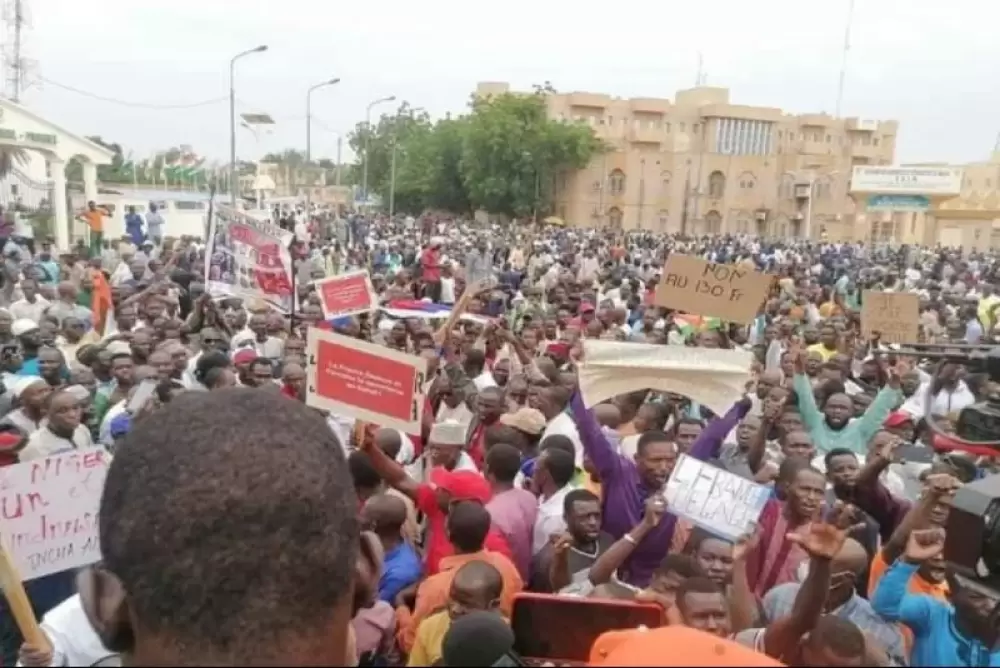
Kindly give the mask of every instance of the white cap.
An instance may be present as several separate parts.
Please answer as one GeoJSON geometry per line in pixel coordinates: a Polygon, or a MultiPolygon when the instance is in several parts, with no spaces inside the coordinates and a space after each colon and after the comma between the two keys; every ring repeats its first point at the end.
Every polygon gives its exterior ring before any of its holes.
{"type": "Polygon", "coordinates": [[[11,327],[11,331],[14,336],[19,337],[26,333],[39,328],[38,324],[33,320],[25,318],[21,318],[14,321],[11,327]]]}
{"type": "Polygon", "coordinates": [[[466,445],[467,439],[468,425],[462,423],[455,420],[444,420],[433,425],[427,442],[440,445],[466,445]]]}

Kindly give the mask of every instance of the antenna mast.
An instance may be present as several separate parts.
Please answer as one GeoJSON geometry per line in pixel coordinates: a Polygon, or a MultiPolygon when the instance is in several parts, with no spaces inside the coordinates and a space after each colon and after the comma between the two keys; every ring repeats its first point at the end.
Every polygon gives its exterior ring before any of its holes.
{"type": "Polygon", "coordinates": [[[27,7],[27,0],[4,0],[2,17],[5,31],[4,37],[3,60],[5,95],[14,102],[19,102],[22,94],[27,86],[27,73],[32,64],[23,54],[24,44],[23,38],[25,29],[29,27],[27,7]]]}
{"type": "Polygon", "coordinates": [[[855,0],[849,0],[847,20],[844,39],[841,71],[840,69],[835,111],[835,117],[839,118],[841,113],[849,51],[851,47],[851,37],[855,0]]]}

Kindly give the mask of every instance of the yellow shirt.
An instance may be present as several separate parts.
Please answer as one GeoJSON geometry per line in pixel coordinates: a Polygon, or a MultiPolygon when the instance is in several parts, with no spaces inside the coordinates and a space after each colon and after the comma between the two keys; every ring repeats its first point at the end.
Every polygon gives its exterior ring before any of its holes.
{"type": "Polygon", "coordinates": [[[414,667],[422,667],[431,666],[441,659],[443,640],[451,624],[451,619],[446,609],[428,617],[420,623],[416,633],[414,643],[407,662],[407,666],[414,667]]]}
{"type": "Polygon", "coordinates": [[[831,349],[826,348],[822,343],[817,343],[812,345],[808,346],[807,351],[810,353],[817,353],[821,355],[823,362],[827,362],[835,355],[839,352],[837,348],[831,349]]]}
{"type": "Polygon", "coordinates": [[[990,318],[990,309],[992,305],[1000,301],[1000,297],[996,295],[991,295],[988,297],[980,299],[977,308],[977,316],[984,328],[989,326],[990,318]]]}

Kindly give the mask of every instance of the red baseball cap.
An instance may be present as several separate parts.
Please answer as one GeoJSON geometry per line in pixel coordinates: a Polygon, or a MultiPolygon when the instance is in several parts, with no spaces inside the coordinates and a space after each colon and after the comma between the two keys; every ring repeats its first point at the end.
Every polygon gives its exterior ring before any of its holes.
{"type": "Polygon", "coordinates": [[[485,504],[492,498],[492,491],[488,482],[477,472],[464,470],[450,471],[441,466],[432,469],[430,473],[430,481],[432,485],[449,493],[453,501],[466,500],[473,500],[485,504]]]}

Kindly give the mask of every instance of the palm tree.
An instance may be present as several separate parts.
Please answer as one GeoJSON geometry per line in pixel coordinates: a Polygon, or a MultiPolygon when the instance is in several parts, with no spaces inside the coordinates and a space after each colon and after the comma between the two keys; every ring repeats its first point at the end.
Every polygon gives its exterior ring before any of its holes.
{"type": "Polygon", "coordinates": [[[6,146],[0,147],[0,179],[8,176],[16,167],[25,166],[29,163],[29,157],[27,151],[21,148],[6,146]]]}

